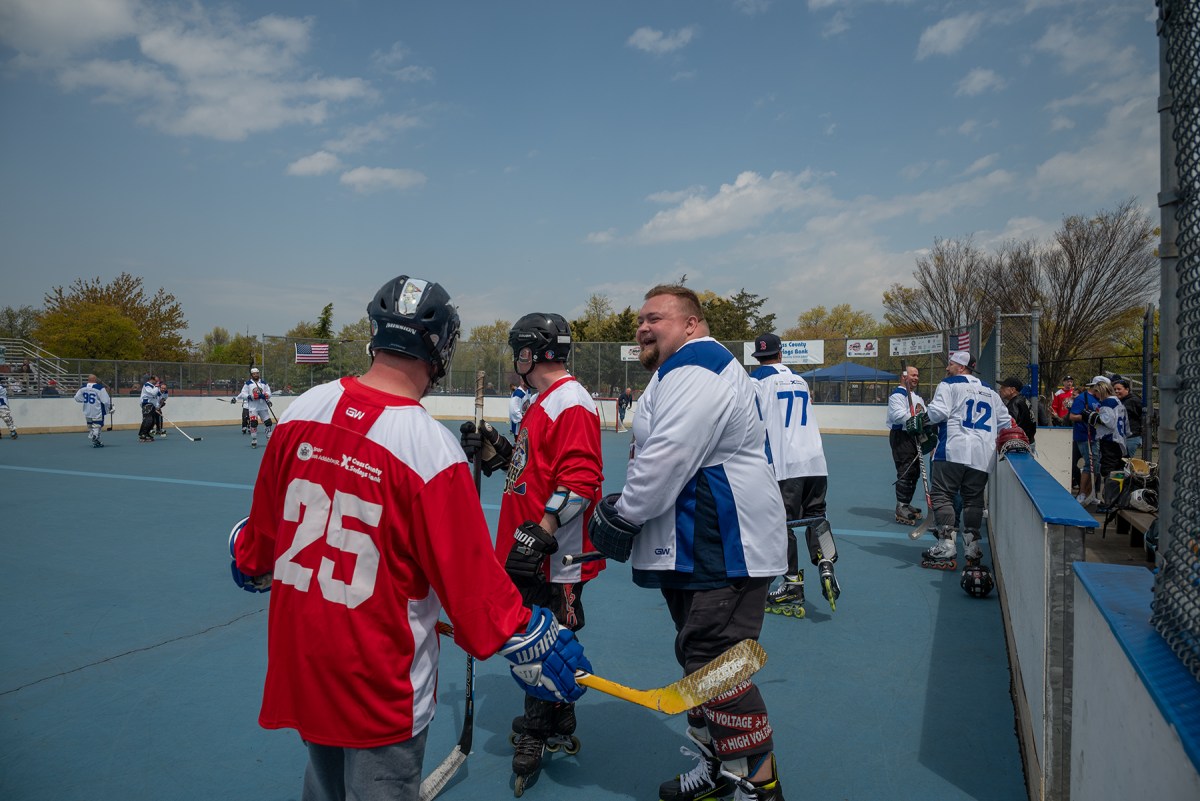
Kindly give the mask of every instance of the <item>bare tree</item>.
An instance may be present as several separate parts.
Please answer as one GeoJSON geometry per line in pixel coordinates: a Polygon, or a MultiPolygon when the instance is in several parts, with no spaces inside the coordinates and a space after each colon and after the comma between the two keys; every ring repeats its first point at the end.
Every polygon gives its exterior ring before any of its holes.
{"type": "MultiPolygon", "coordinates": [[[[1093,355],[1118,339],[1121,330],[1159,291],[1158,261],[1154,248],[1157,233],[1150,219],[1131,197],[1112,211],[1102,211],[1089,218],[1074,216],[1066,218],[1054,237],[1054,243],[1041,261],[1041,285],[1044,297],[1039,349],[1040,361],[1049,367],[1042,374],[1055,372],[1055,367],[1080,356],[1093,355]]],[[[1046,375],[1048,381],[1056,376],[1046,375]]]]}
{"type": "Polygon", "coordinates": [[[973,235],[963,240],[937,239],[929,254],[918,259],[914,277],[917,283],[915,289],[894,283],[884,294],[885,322],[900,333],[960,328],[980,320],[990,320],[993,310],[988,307],[986,289],[994,283],[990,275],[995,263],[974,244],[973,235]]]}

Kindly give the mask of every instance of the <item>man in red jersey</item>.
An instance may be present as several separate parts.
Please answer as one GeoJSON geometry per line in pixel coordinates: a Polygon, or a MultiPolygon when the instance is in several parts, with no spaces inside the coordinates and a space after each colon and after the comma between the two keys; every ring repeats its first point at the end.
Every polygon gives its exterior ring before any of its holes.
{"type": "Polygon", "coordinates": [[[435,283],[401,275],[383,286],[370,304],[372,367],[360,378],[349,377],[311,389],[290,404],[267,447],[255,486],[251,514],[230,536],[234,582],[251,592],[273,589],[269,615],[268,664],[260,722],[266,728],[296,728],[307,745],[309,756],[302,797],[306,801],[347,798],[417,798],[427,727],[435,712],[439,644],[435,625],[443,606],[455,629],[456,643],[478,659],[500,652],[513,662],[512,674],[526,691],[553,703],[575,701],[583,692],[574,680],[575,669],[591,670],[574,635],[542,607],[527,608],[496,558],[470,472],[453,435],[426,413],[418,401],[446,373],[459,333],[459,317],[443,287],[435,283]]]}
{"type": "MultiPolygon", "coordinates": [[[[575,632],[584,626],[583,587],[603,569],[602,560],[564,566],[560,558],[546,558],[553,553],[578,554],[592,549],[586,529],[603,480],[599,417],[593,398],[565,368],[572,342],[569,324],[560,314],[530,313],[518,320],[509,333],[515,370],[532,393],[512,449],[491,426],[485,425],[483,434],[491,445],[500,445],[501,458],[489,461],[484,453],[482,467],[489,473],[501,467],[507,470],[496,540],[496,552],[526,603],[549,607],[560,624],[575,632]]],[[[548,739],[555,748],[561,743],[572,749],[579,744],[572,739],[576,725],[574,703],[551,703],[526,695],[523,717],[514,720],[515,748],[513,771],[520,778],[537,773],[548,739]]],[[[463,428],[465,449],[474,451],[470,438],[475,426],[469,422],[463,428]]]]}

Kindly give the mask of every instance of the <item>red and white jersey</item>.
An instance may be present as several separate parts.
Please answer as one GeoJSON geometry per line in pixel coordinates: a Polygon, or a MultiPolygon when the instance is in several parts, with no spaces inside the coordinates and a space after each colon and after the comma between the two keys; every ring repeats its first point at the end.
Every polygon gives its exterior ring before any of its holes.
{"type": "Polygon", "coordinates": [[[455,627],[455,643],[479,659],[493,655],[513,633],[526,627],[530,613],[495,556],[474,483],[457,439],[415,401],[380,392],[351,377],[307,391],[290,405],[268,444],[256,482],[250,518],[235,552],[239,569],[251,576],[274,572],[269,611],[268,664],[260,722],[266,728],[296,728],[304,740],[328,746],[366,748],[408,740],[427,726],[435,712],[439,644],[435,626],[442,606],[455,627]]]}
{"type": "MultiPolygon", "coordinates": [[[[588,509],[557,530],[558,554],[579,554],[593,549],[586,529],[599,498],[603,476],[599,418],[595,402],[573,376],[564,376],[545,391],[535,395],[522,420],[516,440],[503,494],[496,539],[496,554],[503,563],[513,544],[513,534],[524,521],[540,522],[544,516],[546,503],[560,485],[591,501],[588,509]]],[[[555,583],[573,583],[593,579],[604,567],[603,561],[563,566],[561,558],[546,559],[548,579],[555,583]]]]}

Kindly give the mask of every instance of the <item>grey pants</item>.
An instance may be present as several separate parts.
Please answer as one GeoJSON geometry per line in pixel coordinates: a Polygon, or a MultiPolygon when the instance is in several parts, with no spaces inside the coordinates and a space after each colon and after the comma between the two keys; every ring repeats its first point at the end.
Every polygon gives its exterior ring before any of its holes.
{"type": "Polygon", "coordinates": [[[932,466],[930,494],[938,528],[956,528],[955,495],[962,495],[962,530],[978,533],[982,525],[985,492],[989,473],[962,464],[945,461],[934,461],[932,466]]]}
{"type": "Polygon", "coordinates": [[[304,778],[302,801],[418,801],[420,788],[422,765],[427,734],[426,729],[412,739],[390,745],[373,748],[342,748],[307,743],[309,759],[304,778]]]}

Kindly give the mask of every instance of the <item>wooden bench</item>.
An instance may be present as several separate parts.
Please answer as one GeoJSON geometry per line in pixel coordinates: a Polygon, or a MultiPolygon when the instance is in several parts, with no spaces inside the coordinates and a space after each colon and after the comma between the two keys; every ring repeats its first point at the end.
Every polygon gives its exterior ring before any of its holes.
{"type": "Polygon", "coordinates": [[[1130,509],[1121,509],[1116,515],[1116,533],[1120,535],[1128,534],[1130,538],[1130,546],[1146,548],[1148,559],[1153,559],[1153,552],[1146,546],[1144,538],[1147,530],[1157,518],[1157,514],[1138,511],[1130,509]]]}

